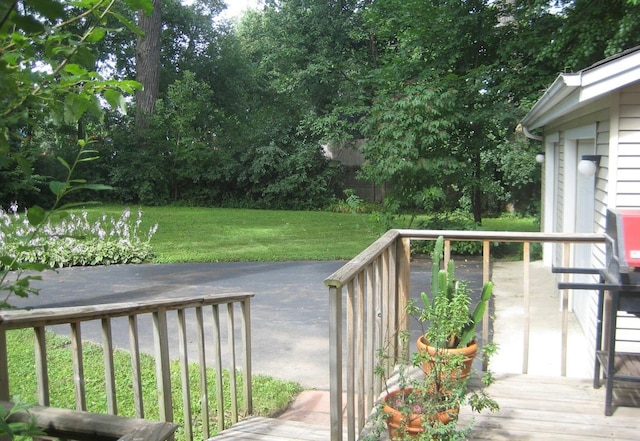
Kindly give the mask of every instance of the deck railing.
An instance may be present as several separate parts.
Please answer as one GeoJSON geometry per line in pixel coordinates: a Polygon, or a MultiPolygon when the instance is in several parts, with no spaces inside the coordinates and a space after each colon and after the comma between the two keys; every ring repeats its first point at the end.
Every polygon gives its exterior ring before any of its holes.
{"type": "Polygon", "coordinates": [[[240,415],[252,413],[251,366],[250,293],[233,295],[214,295],[197,298],[164,299],[136,302],[60,308],[24,310],[8,310],[0,312],[0,400],[10,401],[12,394],[10,372],[10,361],[7,357],[7,334],[15,329],[32,328],[34,332],[38,405],[48,407],[55,397],[51,397],[49,365],[47,357],[47,330],[52,329],[69,334],[72,353],[73,382],[75,393],[76,411],[87,411],[87,405],[83,355],[83,335],[91,333],[98,335],[102,342],[105,375],[106,405],[109,414],[118,415],[118,402],[114,356],[116,345],[126,346],[127,342],[115,341],[113,330],[117,327],[126,329],[125,335],[130,351],[132,384],[126,386],[133,389],[136,418],[145,418],[144,387],[151,387],[158,399],[159,420],[173,423],[174,417],[173,409],[181,406],[184,418],[182,428],[186,440],[194,439],[194,426],[201,426],[204,439],[212,436],[211,415],[215,411],[218,431],[225,428],[225,413],[236,423],[240,415]],[[149,340],[152,335],[155,363],[156,385],[143,385],[141,369],[141,339],[149,340]],[[189,364],[197,364],[198,370],[200,422],[194,420],[191,401],[189,364]],[[181,404],[172,402],[171,359],[180,361],[181,404]],[[230,408],[225,410],[223,391],[223,369],[230,371],[230,408]],[[213,368],[215,375],[214,389],[209,386],[206,375],[207,367],[213,368]],[[241,388],[236,381],[237,359],[239,359],[242,377],[241,388]],[[209,410],[213,396],[218,409],[209,410]]]}
{"type": "MultiPolygon", "coordinates": [[[[435,240],[438,236],[445,236],[445,262],[450,258],[451,242],[458,241],[482,243],[482,269],[483,281],[490,281],[491,245],[502,242],[517,242],[523,244],[523,309],[524,324],[522,373],[527,373],[529,354],[530,315],[529,278],[531,243],[556,243],[554,261],[567,268],[573,261],[573,244],[586,243],[604,243],[604,234],[524,233],[479,231],[391,230],[325,280],[325,284],[329,287],[330,339],[330,363],[331,441],[341,441],[346,434],[348,441],[356,440],[376,399],[382,391],[382,381],[374,372],[376,364],[376,352],[382,348],[389,354],[399,354],[401,350],[398,336],[400,331],[408,330],[408,317],[405,310],[410,294],[411,241],[435,240]],[[343,412],[346,412],[346,433],[343,426],[343,412]],[[346,404],[342,401],[346,392],[346,404]]],[[[567,345],[569,306],[568,295],[563,295],[561,303],[562,324],[561,375],[566,375],[567,345]]],[[[482,341],[490,342],[488,309],[482,324],[482,341]]],[[[394,366],[387,366],[389,372],[394,366]]]]}

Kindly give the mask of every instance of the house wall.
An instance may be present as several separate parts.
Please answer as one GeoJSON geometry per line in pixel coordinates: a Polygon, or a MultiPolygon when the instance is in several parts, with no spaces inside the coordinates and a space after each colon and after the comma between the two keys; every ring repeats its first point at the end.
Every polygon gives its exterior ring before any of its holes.
{"type": "MultiPolygon", "coordinates": [[[[617,107],[619,115],[617,131],[617,154],[613,162],[617,165],[618,172],[612,186],[615,190],[615,202],[611,205],[619,209],[640,208],[640,83],[621,90],[617,107]]],[[[620,351],[640,352],[640,343],[634,343],[640,341],[640,319],[630,314],[622,314],[622,318],[618,318],[618,328],[626,328],[617,332],[617,338],[631,341],[617,343],[616,349],[620,351]]]]}
{"type": "Polygon", "coordinates": [[[619,208],[640,208],[640,83],[624,89],[620,94],[619,101],[618,154],[617,161],[618,168],[615,206],[619,208]]]}
{"type": "MultiPolygon", "coordinates": [[[[576,202],[578,190],[576,167],[582,149],[593,148],[592,154],[600,155],[600,163],[593,184],[593,232],[604,232],[606,228],[606,212],[608,207],[623,208],[640,208],[640,83],[595,101],[576,112],[557,120],[545,127],[546,152],[545,167],[552,167],[554,176],[552,189],[545,196],[546,203],[545,210],[553,210],[552,229],[546,227],[544,231],[576,232],[576,209],[576,202]]],[[[595,348],[595,337],[597,310],[597,292],[576,291],[569,293],[572,307],[591,347],[595,348]]],[[[586,261],[591,267],[604,268],[606,259],[604,246],[593,246],[584,250],[577,248],[573,252],[579,256],[571,265],[582,266],[586,261]]],[[[630,340],[640,340],[640,319],[627,315],[624,319],[624,327],[631,328],[621,333],[630,340]]],[[[551,260],[553,265],[562,266],[562,249],[555,246],[551,260]]],[[[640,344],[630,343],[618,343],[618,350],[640,351],[640,344]]],[[[573,276],[575,281],[597,282],[592,276],[573,276]]]]}

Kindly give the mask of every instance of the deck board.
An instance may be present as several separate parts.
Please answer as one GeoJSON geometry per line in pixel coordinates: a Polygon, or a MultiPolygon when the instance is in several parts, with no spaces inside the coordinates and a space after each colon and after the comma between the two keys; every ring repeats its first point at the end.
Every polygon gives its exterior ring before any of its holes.
{"type": "MultiPolygon", "coordinates": [[[[496,376],[497,380],[488,390],[502,408],[496,413],[473,414],[470,409],[461,409],[460,423],[464,424],[474,417],[474,425],[469,439],[473,440],[582,441],[617,440],[640,440],[640,384],[618,383],[614,389],[614,415],[609,417],[604,417],[604,387],[593,389],[591,380],[557,377],[539,377],[527,375],[504,374],[496,376]]],[[[329,427],[315,426],[299,422],[264,418],[250,418],[221,433],[211,441],[227,440],[284,441],[288,440],[311,441],[329,440],[329,427]]]]}
{"type": "Polygon", "coordinates": [[[316,426],[300,422],[259,417],[252,417],[237,424],[215,436],[212,441],[230,440],[243,441],[241,440],[268,441],[284,441],[288,440],[307,441],[326,441],[330,439],[330,431],[328,427],[316,426]]]}
{"type": "MultiPolygon", "coordinates": [[[[472,414],[469,409],[464,409],[460,417],[462,423],[476,418],[469,439],[474,440],[490,439],[495,440],[557,440],[561,441],[586,440],[640,440],[640,431],[638,423],[640,416],[640,408],[616,406],[612,417],[604,417],[604,387],[594,390],[591,379],[577,379],[557,377],[539,377],[523,375],[503,375],[497,377],[497,381],[489,389],[491,395],[501,406],[500,412],[494,413],[472,414]]],[[[613,404],[631,404],[640,395],[637,386],[622,384],[616,388],[617,398],[613,404]]]]}

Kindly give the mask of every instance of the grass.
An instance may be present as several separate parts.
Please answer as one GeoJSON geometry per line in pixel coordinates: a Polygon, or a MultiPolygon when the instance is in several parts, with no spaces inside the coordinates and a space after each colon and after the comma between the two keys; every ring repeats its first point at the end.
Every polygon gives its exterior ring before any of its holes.
{"type": "MultiPolygon", "coordinates": [[[[384,229],[375,215],[310,211],[290,211],[177,207],[142,207],[142,230],[146,231],[156,222],[159,226],[151,241],[155,257],[153,263],[216,262],[249,261],[348,260],[354,257],[384,233],[384,229]]],[[[501,217],[483,220],[483,229],[502,231],[540,231],[534,218],[501,217]]],[[[88,209],[90,216],[99,217],[103,212],[119,218],[123,206],[100,206],[88,209]]]]}
{"type": "MultiPolygon", "coordinates": [[[[142,207],[143,215],[142,230],[147,231],[149,227],[156,223],[160,226],[151,241],[155,254],[154,263],[257,261],[332,260],[351,259],[376,239],[382,231],[372,215],[338,213],[314,211],[291,211],[174,207],[142,207]]],[[[118,217],[122,211],[122,206],[101,206],[88,209],[91,217],[104,213],[118,217]]]]}
{"type": "Polygon", "coordinates": [[[536,218],[526,217],[521,218],[517,217],[503,216],[505,217],[483,219],[482,229],[486,231],[504,231],[527,232],[540,232],[540,227],[539,223],[536,218]]]}
{"type": "MultiPolygon", "coordinates": [[[[12,382],[11,389],[13,394],[19,396],[21,402],[33,403],[37,402],[33,334],[31,328],[7,332],[8,357],[11,361],[9,368],[9,378],[21,380],[12,382]]],[[[49,332],[47,336],[47,357],[50,367],[49,372],[51,407],[76,409],[74,386],[71,380],[74,377],[69,338],[49,332]]],[[[262,375],[254,375],[252,383],[255,415],[270,416],[281,413],[302,389],[297,383],[277,379],[262,375]]],[[[86,393],[87,411],[99,413],[107,413],[103,353],[102,346],[88,342],[83,344],[83,357],[86,393]]],[[[118,398],[118,414],[124,416],[135,416],[129,352],[118,349],[114,354],[114,362],[116,374],[116,394],[118,398]]],[[[141,354],[142,375],[143,397],[145,419],[157,420],[159,416],[154,359],[151,355],[141,354]]],[[[190,368],[190,377],[191,395],[194,401],[192,409],[194,423],[201,421],[199,398],[199,373],[195,365],[190,368]]],[[[181,403],[180,367],[177,362],[172,362],[171,367],[173,403],[181,403]]],[[[229,374],[225,371],[224,378],[225,409],[230,409],[229,394],[229,374]]],[[[181,425],[184,419],[181,406],[174,406],[174,422],[181,425]]],[[[195,424],[194,431],[194,439],[205,439],[201,426],[195,424]]],[[[217,408],[215,401],[215,391],[210,389],[210,410],[213,414],[217,408]]],[[[207,373],[209,386],[215,384],[214,371],[209,369],[207,373]]],[[[216,428],[217,415],[210,416],[210,426],[216,428]]],[[[176,434],[176,440],[185,439],[181,427],[176,434]]],[[[242,376],[237,376],[238,386],[242,386],[242,376]]],[[[226,420],[226,426],[230,425],[230,421],[226,420]]]]}

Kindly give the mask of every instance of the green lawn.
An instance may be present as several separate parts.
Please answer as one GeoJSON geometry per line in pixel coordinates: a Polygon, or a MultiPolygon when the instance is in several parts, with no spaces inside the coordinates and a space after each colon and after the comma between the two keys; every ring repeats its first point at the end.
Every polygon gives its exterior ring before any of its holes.
{"type": "MultiPolygon", "coordinates": [[[[156,256],[154,263],[198,262],[251,261],[319,260],[351,259],[382,234],[372,215],[349,214],[313,211],[288,211],[175,207],[142,207],[142,230],[147,231],[150,226],[157,223],[158,229],[151,242],[156,256]]],[[[93,215],[104,213],[118,217],[124,208],[118,206],[99,206],[87,210],[93,215]]]]}
{"type": "MultiPolygon", "coordinates": [[[[142,230],[146,232],[151,225],[158,223],[158,229],[151,242],[155,254],[154,263],[257,261],[318,260],[350,260],[384,233],[382,225],[374,214],[351,214],[315,211],[293,211],[176,207],[141,207],[143,214],[142,230]]],[[[504,217],[483,220],[482,230],[538,231],[539,227],[533,218],[504,217]]],[[[120,206],[97,206],[88,210],[93,218],[105,213],[118,218],[124,208],[120,206]]],[[[402,218],[398,218],[398,226],[403,229],[402,218]]],[[[138,207],[130,207],[135,211],[138,207]]]]}

